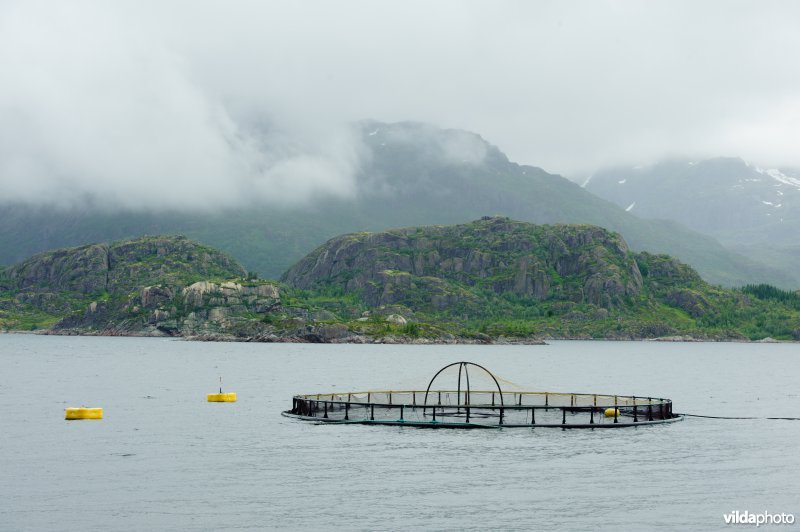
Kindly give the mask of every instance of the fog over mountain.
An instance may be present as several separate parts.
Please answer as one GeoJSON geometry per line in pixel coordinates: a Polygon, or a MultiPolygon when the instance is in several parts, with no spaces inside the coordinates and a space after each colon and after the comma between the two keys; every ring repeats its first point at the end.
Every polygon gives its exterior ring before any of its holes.
{"type": "MultiPolygon", "coordinates": [[[[244,206],[305,205],[319,197],[352,198],[358,194],[356,178],[370,156],[353,124],[368,118],[389,121],[416,120],[479,133],[502,147],[512,160],[575,176],[587,175],[602,166],[647,163],[675,153],[704,157],[722,155],[738,156],[765,167],[800,167],[796,139],[800,137],[800,70],[793,68],[800,51],[800,32],[796,31],[800,4],[785,2],[501,2],[197,3],[83,2],[60,3],[12,2],[0,3],[0,202],[142,210],[216,210],[244,206]]],[[[462,159],[482,157],[469,144],[445,146],[445,152],[462,159]]]]}

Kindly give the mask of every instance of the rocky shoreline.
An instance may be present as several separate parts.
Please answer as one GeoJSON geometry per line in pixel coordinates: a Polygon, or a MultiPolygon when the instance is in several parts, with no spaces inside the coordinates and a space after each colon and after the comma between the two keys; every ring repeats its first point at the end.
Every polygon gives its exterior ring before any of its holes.
{"type": "Polygon", "coordinates": [[[673,336],[654,338],[634,338],[630,337],[608,338],[570,337],[524,338],[500,337],[463,337],[451,336],[435,338],[423,337],[411,337],[392,335],[373,337],[355,334],[338,337],[326,337],[314,333],[285,335],[267,334],[252,336],[239,336],[221,333],[195,334],[184,335],[166,333],[158,329],[147,331],[123,331],[115,330],[93,331],[83,331],[71,329],[30,331],[0,330],[0,334],[24,334],[66,336],[144,337],[161,338],[172,338],[187,341],[210,342],[277,343],[360,344],[411,345],[548,345],[548,341],[613,341],[687,343],[760,343],[791,344],[800,343],[795,340],[778,340],[770,337],[758,340],[751,340],[743,338],[706,338],[687,336],[673,336]]]}

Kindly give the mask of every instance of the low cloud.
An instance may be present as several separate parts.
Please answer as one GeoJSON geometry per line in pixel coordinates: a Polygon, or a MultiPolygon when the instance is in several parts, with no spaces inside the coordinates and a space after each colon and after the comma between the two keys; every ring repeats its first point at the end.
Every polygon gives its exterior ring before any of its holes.
{"type": "MultiPolygon", "coordinates": [[[[352,123],[369,118],[386,121],[412,120],[477,132],[519,162],[578,177],[605,165],[649,163],[667,154],[740,156],[764,166],[800,166],[793,140],[800,136],[797,93],[800,75],[794,65],[800,49],[800,36],[795,27],[800,5],[791,3],[670,1],[666,2],[420,2],[278,3],[244,0],[230,5],[178,1],[164,4],[89,1],[64,3],[4,2],[0,9],[0,201],[137,209],[203,209],[253,205],[302,205],[324,196],[351,197],[357,193],[357,176],[370,152],[352,123]]],[[[478,164],[487,153],[477,137],[466,134],[449,138],[438,148],[448,160],[478,164]]]]}
{"type": "Polygon", "coordinates": [[[354,193],[353,176],[359,163],[360,137],[349,125],[326,123],[327,117],[318,117],[311,125],[309,116],[284,116],[254,107],[241,117],[233,116],[219,94],[208,90],[193,77],[188,62],[157,39],[151,41],[124,24],[115,13],[102,13],[102,17],[88,19],[70,6],[52,6],[54,13],[33,12],[22,6],[5,12],[0,27],[0,58],[7,82],[0,84],[0,196],[3,200],[53,204],[72,207],[90,203],[97,207],[144,209],[195,209],[222,208],[256,203],[282,205],[306,202],[320,195],[348,196],[354,193]]]}

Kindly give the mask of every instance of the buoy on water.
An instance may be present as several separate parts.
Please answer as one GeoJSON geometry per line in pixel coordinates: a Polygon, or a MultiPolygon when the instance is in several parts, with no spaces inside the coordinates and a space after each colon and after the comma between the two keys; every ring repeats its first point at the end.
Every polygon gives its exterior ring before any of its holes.
{"type": "Polygon", "coordinates": [[[207,402],[237,402],[237,393],[214,393],[207,395],[207,402]]]}
{"type": "Polygon", "coordinates": [[[220,376],[220,384],[219,393],[213,393],[207,395],[207,402],[237,402],[237,394],[232,392],[227,393],[223,393],[222,388],[222,379],[220,376]]]}
{"type": "Polygon", "coordinates": [[[604,415],[609,418],[614,417],[619,417],[620,415],[619,409],[615,408],[606,408],[604,411],[604,415]]]}
{"type": "Polygon", "coordinates": [[[69,407],[65,409],[65,419],[68,420],[93,419],[103,419],[103,408],[73,407],[69,407]]]}

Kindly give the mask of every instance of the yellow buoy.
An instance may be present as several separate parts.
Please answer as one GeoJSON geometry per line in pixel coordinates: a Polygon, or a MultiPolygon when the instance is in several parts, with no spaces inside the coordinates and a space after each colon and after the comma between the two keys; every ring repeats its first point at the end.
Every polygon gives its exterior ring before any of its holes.
{"type": "Polygon", "coordinates": [[[103,419],[103,408],[72,407],[65,408],[65,419],[68,420],[91,419],[103,419]]]}
{"type": "Polygon", "coordinates": [[[214,393],[207,395],[207,402],[237,402],[237,393],[214,393]]]}
{"type": "Polygon", "coordinates": [[[207,402],[237,402],[237,397],[236,393],[223,393],[222,388],[222,377],[220,376],[219,380],[220,382],[219,393],[209,394],[207,396],[207,402]]]}
{"type": "Polygon", "coordinates": [[[613,408],[606,408],[604,411],[604,415],[607,417],[619,417],[620,414],[619,409],[613,408]]]}

